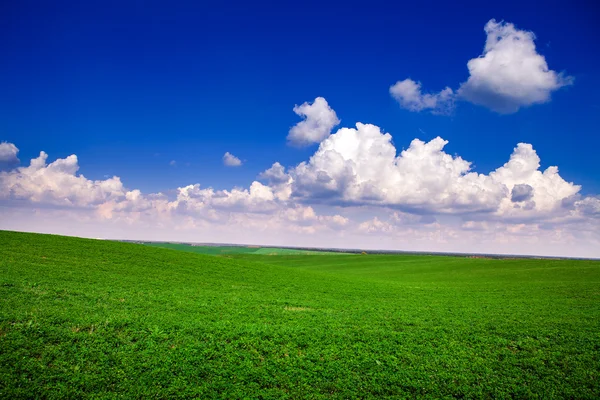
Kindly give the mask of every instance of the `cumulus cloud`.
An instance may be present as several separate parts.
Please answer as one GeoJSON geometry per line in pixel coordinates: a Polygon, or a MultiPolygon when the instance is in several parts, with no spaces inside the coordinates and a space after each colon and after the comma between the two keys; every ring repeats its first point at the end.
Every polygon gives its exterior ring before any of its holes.
{"type": "Polygon", "coordinates": [[[391,86],[389,90],[391,95],[396,99],[403,108],[417,112],[425,110],[429,110],[435,114],[450,114],[454,108],[454,92],[448,87],[437,93],[431,94],[424,94],[421,90],[421,83],[410,79],[406,79],[391,86]]]}
{"type": "Polygon", "coordinates": [[[531,145],[522,143],[516,146],[507,163],[486,175],[472,171],[470,162],[443,152],[447,141],[438,137],[426,143],[415,138],[399,155],[393,144],[391,134],[382,132],[377,126],[357,123],[356,128],[343,128],[323,141],[312,157],[287,171],[279,162],[258,176],[266,182],[253,181],[249,187],[226,190],[202,188],[197,184],[177,188],[175,197],[169,199],[160,193],[145,195],[138,190],[126,189],[118,176],[102,180],[91,180],[80,174],[77,156],[73,155],[47,163],[48,155],[43,151],[26,166],[0,173],[0,200],[24,200],[32,203],[69,207],[93,208],[108,219],[118,212],[177,212],[199,215],[210,220],[218,212],[272,213],[301,204],[318,204],[349,207],[375,206],[396,209],[393,219],[402,224],[425,223],[425,216],[448,214],[461,215],[487,215],[486,219],[509,218],[516,220],[594,216],[600,206],[597,197],[579,197],[580,186],[563,180],[555,166],[540,171],[540,159],[531,145]]]}
{"type": "Polygon", "coordinates": [[[380,233],[389,234],[393,232],[395,228],[394,225],[386,221],[381,221],[377,216],[371,219],[363,222],[358,227],[359,231],[370,234],[373,233],[380,233]]]}
{"type": "MultiPolygon", "coordinates": [[[[198,183],[177,188],[171,196],[160,193],[143,194],[139,189],[128,190],[118,177],[102,180],[91,180],[79,173],[78,158],[74,155],[48,163],[48,155],[42,151],[39,157],[32,159],[29,166],[17,168],[0,173],[0,207],[7,205],[14,207],[40,207],[44,210],[71,210],[79,221],[97,220],[124,223],[128,225],[150,224],[158,229],[171,226],[175,229],[195,229],[237,224],[247,229],[255,228],[262,230],[273,229],[301,233],[312,233],[324,230],[336,230],[348,224],[348,219],[338,214],[326,215],[317,214],[312,207],[287,202],[289,196],[277,189],[277,185],[272,187],[257,181],[252,182],[248,188],[234,188],[230,190],[216,190],[212,188],[202,188],[198,183]]],[[[276,173],[272,178],[277,181],[276,173]]],[[[275,164],[273,171],[278,170],[275,164]]]]}
{"type": "Polygon", "coordinates": [[[273,165],[247,187],[219,190],[194,184],[180,187],[168,192],[146,194],[137,189],[127,189],[118,177],[93,181],[79,173],[79,163],[75,155],[49,162],[47,153],[42,152],[27,165],[0,173],[0,229],[25,229],[81,235],[81,226],[89,226],[90,236],[118,237],[128,231],[130,236],[121,238],[253,243],[414,250],[494,252],[600,256],[600,198],[579,195],[580,187],[562,179],[555,166],[540,171],[540,158],[530,144],[519,143],[506,163],[488,174],[479,174],[471,170],[471,162],[444,152],[445,140],[438,138],[425,142],[415,139],[399,155],[390,135],[373,125],[357,124],[356,128],[342,128],[324,140],[310,159],[288,170],[279,163],[273,165]],[[114,232],[112,236],[98,232],[114,232]]]}
{"type": "Polygon", "coordinates": [[[375,205],[395,208],[407,212],[421,214],[452,214],[483,213],[497,217],[528,218],[532,216],[553,215],[565,212],[564,201],[578,193],[581,187],[566,181],[559,175],[557,167],[552,166],[540,171],[540,158],[530,144],[520,143],[515,148],[507,163],[487,175],[472,171],[470,162],[444,152],[447,141],[439,137],[427,142],[416,139],[398,155],[390,134],[382,132],[377,126],[358,123],[355,128],[343,128],[322,142],[315,154],[307,161],[290,170],[291,197],[306,202],[315,202],[323,204],[351,206],[375,205]]]}
{"type": "Polygon", "coordinates": [[[330,228],[340,228],[345,226],[349,223],[349,219],[338,214],[334,215],[318,215],[312,207],[298,204],[283,208],[279,212],[279,217],[284,220],[303,226],[326,226],[330,228]]]}
{"type": "Polygon", "coordinates": [[[16,199],[27,200],[37,203],[46,203],[63,206],[86,206],[95,205],[124,196],[126,192],[120,179],[116,177],[104,180],[90,180],[81,175],[76,175],[79,168],[77,156],[73,155],[47,164],[48,155],[42,151],[38,157],[31,160],[30,165],[6,172],[0,172],[0,199],[16,199]]]}
{"type": "Polygon", "coordinates": [[[600,197],[595,197],[591,196],[584,198],[575,202],[574,205],[577,211],[583,215],[587,216],[591,216],[595,217],[600,218],[600,197]]]}
{"type": "Polygon", "coordinates": [[[255,212],[265,212],[274,210],[277,206],[275,202],[275,196],[271,188],[256,181],[250,185],[249,189],[235,188],[231,190],[220,190],[216,191],[212,188],[202,189],[199,184],[178,188],[177,201],[178,206],[194,211],[206,209],[224,209],[255,212]]]}
{"type": "Polygon", "coordinates": [[[226,152],[223,157],[223,161],[224,165],[230,167],[234,167],[241,166],[242,162],[239,158],[228,152],[226,152]]]}
{"type": "Polygon", "coordinates": [[[403,108],[413,111],[429,110],[442,114],[448,114],[439,110],[450,110],[455,100],[462,100],[486,107],[495,112],[504,114],[513,113],[524,107],[549,102],[552,92],[573,83],[574,78],[549,69],[545,57],[538,53],[534,41],[536,36],[531,32],[517,29],[512,23],[498,22],[492,18],[484,27],[487,37],[483,54],[468,61],[469,78],[454,92],[449,87],[436,94],[421,94],[421,84],[408,79],[396,83],[390,88],[390,92],[403,108]]]}
{"type": "Polygon", "coordinates": [[[259,174],[259,179],[262,179],[268,181],[270,185],[277,185],[283,183],[287,183],[290,179],[289,175],[285,172],[285,168],[278,162],[275,162],[270,168],[259,174]]]}
{"type": "Polygon", "coordinates": [[[559,174],[558,167],[552,165],[543,171],[539,170],[541,160],[531,144],[519,143],[511,155],[509,161],[501,167],[490,173],[490,177],[495,181],[505,185],[512,193],[511,198],[503,198],[496,213],[506,216],[525,216],[545,214],[551,214],[562,210],[563,201],[577,194],[580,190],[581,186],[565,181],[559,174]],[[516,207],[512,200],[516,187],[517,201],[528,201],[523,207],[516,207]],[[519,200],[519,194],[526,200],[519,200]]]}
{"type": "Polygon", "coordinates": [[[319,143],[329,135],[334,127],[340,123],[334,110],[329,105],[327,101],[322,97],[317,97],[313,103],[306,102],[299,106],[295,106],[293,110],[296,114],[303,118],[303,120],[290,129],[287,139],[289,145],[300,147],[307,146],[315,143],[319,143]]]}
{"type": "Polygon", "coordinates": [[[12,143],[4,142],[0,142],[0,166],[3,164],[10,165],[19,163],[19,160],[17,156],[19,149],[12,143]]]}
{"type": "Polygon", "coordinates": [[[537,52],[534,41],[535,35],[531,32],[516,29],[512,23],[497,22],[492,19],[486,24],[485,29],[487,36],[484,52],[481,56],[470,60],[467,65],[470,75],[467,81],[463,83],[458,91],[459,96],[475,104],[481,105],[499,113],[512,113],[518,111],[522,107],[549,101],[552,92],[564,86],[572,84],[573,78],[549,69],[545,58],[537,52]]]}
{"type": "Polygon", "coordinates": [[[505,187],[496,183],[488,176],[470,172],[470,163],[459,157],[453,157],[442,150],[448,142],[438,137],[427,143],[417,139],[413,140],[408,148],[398,155],[390,134],[382,132],[377,126],[357,123],[356,128],[342,128],[323,142],[308,162],[301,163],[292,170],[292,196],[325,203],[351,205],[364,204],[392,206],[415,212],[431,212],[448,213],[466,211],[493,211],[508,191],[505,187]]]}
{"type": "Polygon", "coordinates": [[[285,168],[280,163],[276,162],[268,169],[258,175],[258,179],[268,182],[268,186],[272,188],[275,195],[278,200],[285,201],[289,200],[291,193],[291,187],[292,179],[290,175],[286,173],[285,168]]]}

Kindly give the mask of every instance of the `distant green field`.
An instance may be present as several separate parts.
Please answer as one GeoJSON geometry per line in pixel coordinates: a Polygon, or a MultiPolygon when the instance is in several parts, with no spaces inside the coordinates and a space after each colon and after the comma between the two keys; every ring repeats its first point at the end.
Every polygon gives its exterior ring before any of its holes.
{"type": "Polygon", "coordinates": [[[279,256],[239,254],[218,257],[135,244],[0,231],[0,398],[72,398],[293,398],[590,398],[600,398],[600,261],[564,260],[500,260],[408,255],[323,255],[279,256]]]}
{"type": "Polygon", "coordinates": [[[246,254],[269,255],[330,255],[349,254],[347,253],[296,249],[284,248],[245,246],[194,246],[186,244],[172,243],[165,243],[149,242],[143,244],[150,246],[159,247],[210,255],[233,255],[246,254]]]}

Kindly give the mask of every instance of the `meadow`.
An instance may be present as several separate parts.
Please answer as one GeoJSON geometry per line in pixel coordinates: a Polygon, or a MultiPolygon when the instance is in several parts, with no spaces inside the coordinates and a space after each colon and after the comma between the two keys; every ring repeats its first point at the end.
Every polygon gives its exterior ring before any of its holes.
{"type": "Polygon", "coordinates": [[[237,255],[242,254],[265,255],[331,255],[348,254],[350,253],[311,250],[287,248],[268,247],[248,246],[201,246],[178,243],[154,242],[146,242],[145,245],[151,246],[191,252],[202,254],[215,255],[237,255]]]}
{"type": "Polygon", "coordinates": [[[217,256],[137,244],[0,231],[0,398],[293,398],[600,398],[600,261],[572,260],[504,259],[403,255],[265,255],[240,252],[217,256]]]}

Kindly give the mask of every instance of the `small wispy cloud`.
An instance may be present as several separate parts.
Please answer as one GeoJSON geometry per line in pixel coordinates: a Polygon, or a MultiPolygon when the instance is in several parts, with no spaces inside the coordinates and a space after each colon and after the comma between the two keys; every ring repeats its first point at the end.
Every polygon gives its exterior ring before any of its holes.
{"type": "Polygon", "coordinates": [[[237,167],[242,165],[242,161],[239,158],[228,152],[226,152],[223,157],[223,162],[225,166],[232,167],[237,167]]]}

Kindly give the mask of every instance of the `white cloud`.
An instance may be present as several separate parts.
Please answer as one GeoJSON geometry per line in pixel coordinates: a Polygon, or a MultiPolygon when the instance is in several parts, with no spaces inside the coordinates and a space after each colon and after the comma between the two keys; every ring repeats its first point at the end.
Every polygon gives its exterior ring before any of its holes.
{"type": "Polygon", "coordinates": [[[307,206],[298,204],[294,204],[283,208],[279,212],[279,217],[284,220],[294,223],[301,226],[314,226],[322,229],[325,227],[333,228],[334,229],[346,226],[350,221],[349,219],[340,215],[318,215],[311,206],[307,206]]]}
{"type": "Polygon", "coordinates": [[[260,174],[257,178],[267,182],[269,186],[273,189],[275,195],[279,200],[284,201],[289,200],[291,193],[291,188],[292,178],[285,172],[285,168],[279,163],[275,162],[270,168],[260,174]]]}
{"type": "Polygon", "coordinates": [[[91,180],[78,173],[79,165],[75,155],[49,163],[44,151],[28,165],[0,173],[0,229],[30,230],[98,237],[142,239],[251,243],[264,244],[425,251],[447,251],[544,254],[600,257],[600,198],[579,196],[580,187],[562,180],[555,166],[539,171],[540,159],[530,144],[518,144],[507,163],[487,175],[474,173],[469,162],[444,152],[445,140],[438,138],[426,143],[416,139],[398,155],[389,135],[372,125],[358,124],[356,129],[343,128],[323,141],[311,159],[287,170],[277,162],[260,176],[266,183],[254,181],[246,188],[216,190],[195,184],[177,188],[169,196],[159,193],[144,194],[139,189],[127,189],[118,177],[102,180],[91,180]]]}
{"type": "Polygon", "coordinates": [[[10,171],[0,172],[0,204],[46,210],[70,210],[82,221],[111,221],[131,225],[148,224],[157,228],[171,226],[175,229],[209,227],[232,224],[242,224],[245,228],[272,229],[306,233],[330,229],[338,229],[349,222],[345,217],[338,215],[318,215],[311,207],[286,203],[286,196],[278,191],[277,187],[271,187],[255,181],[247,188],[234,188],[230,190],[216,190],[212,188],[202,188],[197,184],[176,188],[176,194],[170,199],[162,193],[143,194],[139,189],[127,190],[118,177],[97,181],[90,180],[78,173],[79,167],[77,157],[73,155],[47,164],[48,155],[42,151],[39,157],[31,160],[30,166],[17,168],[10,171]]]}
{"type": "Polygon", "coordinates": [[[551,93],[573,83],[574,78],[549,69],[545,58],[537,52],[534,41],[536,36],[531,32],[517,29],[512,23],[496,22],[493,18],[484,27],[487,37],[483,54],[468,61],[467,65],[470,75],[467,81],[461,84],[458,90],[454,92],[448,87],[436,94],[421,94],[421,83],[408,79],[398,82],[390,87],[390,92],[403,108],[414,111],[430,110],[434,113],[447,114],[452,110],[455,100],[463,100],[486,107],[496,112],[504,114],[513,113],[524,107],[547,102],[551,97],[551,93]]]}
{"type": "Polygon", "coordinates": [[[357,123],[356,129],[343,128],[322,142],[317,151],[308,162],[303,162],[290,171],[291,197],[307,202],[347,206],[374,205],[398,208],[408,212],[422,214],[451,214],[484,213],[497,217],[526,218],[555,216],[566,212],[564,201],[579,193],[580,187],[566,181],[558,174],[558,168],[552,166],[540,172],[540,159],[531,144],[518,143],[507,163],[487,175],[471,171],[471,163],[458,156],[453,156],[442,151],[447,142],[439,137],[426,143],[416,139],[398,155],[390,134],[384,133],[376,126],[357,123]]]}
{"type": "Polygon", "coordinates": [[[242,162],[239,158],[228,152],[226,152],[223,157],[223,162],[225,166],[234,167],[241,166],[242,162]]]}
{"type": "Polygon", "coordinates": [[[46,153],[42,151],[39,156],[31,161],[29,167],[20,167],[14,170],[6,172],[0,172],[0,199],[16,199],[27,200],[37,203],[45,203],[63,206],[73,206],[84,207],[97,204],[125,196],[125,190],[119,178],[115,177],[104,180],[90,180],[81,175],[76,174],[79,168],[77,156],[72,155],[64,159],[58,159],[50,164],[46,163],[48,157],[46,153]]]}
{"type": "Polygon", "coordinates": [[[597,217],[595,218],[600,218],[600,197],[587,197],[583,199],[576,201],[574,205],[577,211],[583,215],[597,217]]]}
{"type": "Polygon", "coordinates": [[[176,166],[177,164],[178,163],[174,160],[171,160],[169,163],[170,166],[176,166]]]}
{"type": "Polygon", "coordinates": [[[299,106],[295,106],[293,110],[298,115],[304,118],[303,120],[290,129],[287,139],[290,145],[301,147],[310,145],[315,143],[319,143],[326,138],[334,127],[340,123],[334,110],[328,104],[326,100],[322,97],[317,97],[312,104],[306,102],[299,106]]]}
{"type": "Polygon", "coordinates": [[[518,111],[522,107],[549,101],[552,92],[564,86],[572,84],[573,78],[550,70],[544,57],[537,53],[534,41],[535,35],[531,32],[516,29],[512,23],[497,22],[492,19],[484,26],[487,37],[484,53],[480,56],[469,61],[467,65],[470,73],[468,80],[462,84],[458,92],[459,96],[475,104],[481,105],[499,113],[512,113],[518,111]]]}
{"type": "Polygon", "coordinates": [[[493,211],[507,194],[507,188],[487,176],[470,172],[470,163],[459,157],[454,157],[442,151],[447,142],[439,137],[427,143],[416,139],[398,156],[390,134],[381,132],[377,126],[358,123],[356,129],[343,128],[321,143],[320,147],[308,162],[303,162],[292,170],[292,197],[332,204],[356,205],[367,204],[398,207],[412,212],[447,213],[493,211]]]}
{"type": "Polygon", "coordinates": [[[290,179],[289,175],[285,173],[285,169],[279,162],[275,162],[271,167],[263,172],[259,175],[259,179],[268,181],[270,185],[277,185],[283,183],[287,183],[290,179]]]}
{"type": "Polygon", "coordinates": [[[20,162],[17,156],[19,149],[12,143],[4,142],[0,142],[0,164],[15,164],[20,162]]]}
{"type": "Polygon", "coordinates": [[[534,215],[538,217],[542,214],[547,215],[562,211],[563,201],[575,195],[580,191],[581,187],[565,181],[559,174],[557,166],[550,166],[543,172],[539,170],[540,164],[540,159],[531,144],[519,143],[513,152],[508,162],[501,167],[489,174],[492,179],[506,186],[511,193],[510,197],[503,198],[498,209],[498,214],[505,216],[522,217],[534,215]],[[527,188],[526,198],[515,198],[515,191],[522,191],[527,188]]]}
{"type": "Polygon", "coordinates": [[[395,229],[394,225],[390,223],[385,221],[381,221],[378,217],[375,217],[370,220],[362,222],[358,227],[359,231],[370,234],[373,233],[379,233],[388,234],[392,233],[395,229]]]}
{"type": "Polygon", "coordinates": [[[350,221],[349,219],[340,215],[334,215],[330,217],[329,216],[323,217],[321,218],[323,218],[335,225],[342,227],[348,225],[350,221]]]}
{"type": "Polygon", "coordinates": [[[454,93],[448,86],[438,93],[432,94],[423,94],[421,90],[421,83],[410,79],[406,79],[391,86],[389,90],[391,95],[397,100],[402,107],[415,112],[426,110],[430,110],[435,114],[450,114],[454,108],[454,93]]]}
{"type": "Polygon", "coordinates": [[[213,188],[201,189],[199,184],[178,188],[177,198],[175,203],[180,210],[184,209],[192,212],[215,209],[222,210],[231,210],[245,212],[269,212],[277,209],[276,198],[271,188],[256,181],[251,184],[249,189],[235,188],[231,190],[221,190],[215,191],[213,188]]]}

